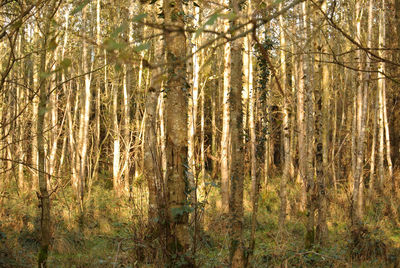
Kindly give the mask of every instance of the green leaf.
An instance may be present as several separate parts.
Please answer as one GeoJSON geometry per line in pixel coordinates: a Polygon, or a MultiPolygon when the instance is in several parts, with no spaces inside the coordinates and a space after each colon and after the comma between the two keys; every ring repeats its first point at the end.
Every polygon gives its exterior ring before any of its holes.
{"type": "Polygon", "coordinates": [[[187,206],[177,207],[171,208],[171,213],[174,218],[178,216],[181,216],[187,213],[193,212],[194,209],[186,205],[187,206]]]}
{"type": "Polygon", "coordinates": [[[202,26],[198,28],[195,33],[195,37],[196,39],[199,35],[200,37],[200,35],[204,30],[204,26],[202,26]]]}
{"type": "Polygon", "coordinates": [[[65,58],[62,62],[61,60],[60,67],[62,69],[66,69],[70,66],[72,62],[71,59],[67,58],[65,58]]]}
{"type": "Polygon", "coordinates": [[[274,4],[279,4],[283,2],[283,0],[275,0],[274,4]]]}
{"type": "Polygon", "coordinates": [[[220,186],[216,183],[213,181],[211,182],[205,182],[205,185],[207,186],[216,187],[214,188],[219,188],[220,186]]]}
{"type": "Polygon", "coordinates": [[[206,21],[204,25],[213,25],[216,21],[220,15],[219,13],[214,13],[214,14],[210,16],[210,18],[206,21]]]}
{"type": "Polygon", "coordinates": [[[133,48],[136,52],[140,52],[144,50],[146,50],[150,48],[150,44],[148,41],[147,43],[143,43],[133,48]]]}
{"type": "Polygon", "coordinates": [[[145,18],[146,18],[148,14],[147,13],[144,13],[137,15],[133,17],[132,22],[137,22],[141,21],[145,18]]]}
{"type": "Polygon", "coordinates": [[[195,33],[195,38],[196,38],[204,31],[205,27],[205,26],[210,25],[210,26],[214,24],[220,15],[219,13],[214,13],[214,14],[210,16],[208,20],[204,23],[204,25],[198,28],[195,33]]]}
{"type": "Polygon", "coordinates": [[[228,12],[230,13],[222,14],[221,17],[227,19],[231,21],[235,20],[237,16],[234,12],[228,12]]]}
{"type": "Polygon", "coordinates": [[[52,73],[50,72],[40,72],[39,75],[40,78],[45,78],[43,79],[50,77],[52,73]]]}
{"type": "Polygon", "coordinates": [[[117,38],[119,34],[127,29],[128,25],[125,23],[123,23],[123,24],[115,29],[111,34],[111,38],[115,39],[116,38],[117,38]]]}
{"type": "Polygon", "coordinates": [[[77,6],[72,10],[71,15],[74,15],[78,13],[88,4],[89,4],[90,0],[84,0],[82,3],[77,6]]]}
{"type": "Polygon", "coordinates": [[[117,63],[116,63],[114,67],[115,67],[116,72],[120,72],[122,68],[121,64],[117,63]]]}
{"type": "Polygon", "coordinates": [[[114,40],[114,39],[109,38],[105,40],[104,45],[106,49],[106,50],[111,51],[116,50],[120,50],[126,47],[127,45],[124,43],[119,43],[114,40]]]}
{"type": "Polygon", "coordinates": [[[50,50],[54,50],[56,49],[58,45],[56,41],[56,37],[53,37],[49,42],[48,47],[50,50]]]}

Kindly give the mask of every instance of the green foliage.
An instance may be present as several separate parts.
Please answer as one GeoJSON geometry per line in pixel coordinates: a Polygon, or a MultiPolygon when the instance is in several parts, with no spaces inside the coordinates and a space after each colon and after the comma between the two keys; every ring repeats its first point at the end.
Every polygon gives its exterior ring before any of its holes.
{"type": "Polygon", "coordinates": [[[195,34],[195,38],[196,38],[205,30],[206,26],[212,26],[217,20],[221,15],[221,14],[217,12],[213,14],[208,18],[208,19],[202,26],[198,28],[195,34]]]}
{"type": "Polygon", "coordinates": [[[87,5],[90,3],[90,0],[83,0],[85,1],[81,1],[81,3],[74,8],[71,12],[71,14],[72,16],[82,11],[86,6],[87,5]]]}
{"type": "Polygon", "coordinates": [[[194,210],[195,209],[190,206],[186,205],[183,205],[185,206],[171,208],[171,213],[174,218],[178,218],[186,214],[193,212],[194,210]]]}
{"type": "MultiPolygon", "coordinates": [[[[145,198],[139,193],[146,187],[145,182],[134,186],[135,202],[130,202],[127,197],[116,198],[113,192],[109,173],[103,171],[93,184],[90,199],[86,200],[86,210],[85,221],[81,231],[78,227],[79,210],[75,209],[77,204],[72,189],[68,187],[53,195],[52,203],[53,236],[51,250],[48,254],[48,267],[136,267],[141,267],[154,261],[157,249],[163,247],[158,231],[148,231],[145,214],[147,209],[145,198]]],[[[329,220],[329,240],[323,248],[317,245],[307,249],[304,245],[306,215],[290,208],[285,233],[278,234],[279,188],[280,177],[272,177],[260,193],[258,223],[256,231],[256,246],[250,262],[250,267],[347,267],[386,267],[391,264],[395,268],[398,261],[400,238],[400,229],[393,228],[387,221],[381,221],[385,216],[377,201],[377,209],[372,205],[366,210],[368,227],[357,232],[358,242],[354,243],[348,222],[336,216],[337,211],[344,211],[341,204],[331,203],[332,214],[329,220]]],[[[40,230],[40,221],[38,217],[37,198],[31,193],[23,193],[20,198],[6,198],[0,211],[4,215],[11,215],[7,218],[0,218],[0,259],[0,267],[32,267],[37,263],[38,257],[40,230]]],[[[199,225],[197,231],[197,243],[196,262],[199,267],[226,267],[229,254],[227,245],[228,235],[215,202],[219,201],[219,185],[214,182],[208,182],[209,196],[198,204],[199,225]]],[[[251,214],[245,205],[244,218],[244,241],[249,241],[250,235],[251,214]]],[[[178,218],[193,212],[193,205],[188,204],[171,211],[178,218]]],[[[289,200],[297,199],[300,189],[297,184],[289,184],[289,200]]],[[[16,193],[17,185],[13,182],[8,188],[10,197],[16,193]]],[[[176,257],[175,265],[185,265],[188,261],[183,257],[176,257]]],[[[246,203],[249,198],[248,190],[251,184],[247,184],[244,199],[246,203]]],[[[190,230],[192,239],[194,236],[194,226],[191,220],[190,230]]]]}
{"type": "MultiPolygon", "coordinates": [[[[265,101],[268,95],[267,86],[270,76],[270,71],[267,60],[258,46],[255,46],[256,50],[257,70],[257,90],[258,90],[262,93],[261,97],[261,101],[265,101]]],[[[266,36],[265,40],[261,43],[262,47],[268,52],[269,50],[273,49],[273,43],[271,39],[267,36],[266,36]]]]}
{"type": "Polygon", "coordinates": [[[110,38],[109,38],[104,41],[104,45],[107,51],[121,50],[125,48],[128,45],[124,42],[119,42],[114,39],[110,38]]]}
{"type": "Polygon", "coordinates": [[[147,13],[143,13],[139,14],[133,17],[132,22],[139,22],[146,18],[148,15],[147,13]]]}
{"type": "Polygon", "coordinates": [[[142,43],[134,47],[134,51],[138,53],[142,51],[147,50],[150,48],[150,42],[145,42],[147,43],[142,43]]]}

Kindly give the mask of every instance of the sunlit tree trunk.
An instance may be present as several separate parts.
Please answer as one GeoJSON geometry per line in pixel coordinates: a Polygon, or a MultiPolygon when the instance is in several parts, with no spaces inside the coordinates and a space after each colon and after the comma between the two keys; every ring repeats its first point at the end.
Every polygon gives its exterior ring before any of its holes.
{"type": "MultiPolygon", "coordinates": [[[[230,138],[230,125],[229,121],[230,117],[229,104],[230,106],[229,99],[230,95],[229,94],[231,79],[231,43],[227,42],[224,46],[224,55],[223,88],[222,121],[221,148],[221,192],[222,212],[227,214],[229,210],[229,192],[230,186],[229,182],[230,174],[230,149],[231,145],[230,138]]],[[[229,24],[228,20],[224,20],[224,30],[226,33],[229,29],[229,24]]]]}
{"type": "MultiPolygon", "coordinates": [[[[34,168],[32,170],[32,179],[35,183],[32,183],[32,189],[36,189],[36,181],[38,181],[38,171],[37,173],[38,165],[38,160],[37,137],[37,132],[38,134],[37,128],[38,108],[39,98],[36,92],[39,88],[39,69],[37,64],[33,64],[33,88],[35,91],[34,95],[32,99],[32,118],[31,122],[32,140],[32,159],[31,163],[34,168]]],[[[33,43],[36,44],[38,43],[38,26],[35,22],[33,38],[33,43]]],[[[33,56],[33,61],[35,61],[37,57],[33,56]]]]}
{"type": "Polygon", "coordinates": [[[218,152],[217,137],[217,104],[218,94],[216,94],[220,91],[219,87],[220,89],[219,83],[217,83],[217,79],[213,79],[212,84],[213,82],[213,89],[211,95],[211,129],[212,133],[211,148],[211,154],[212,158],[211,160],[212,172],[211,176],[214,180],[215,179],[217,172],[217,166],[218,162],[216,161],[216,157],[218,152]]]}
{"type": "MultiPolygon", "coordinates": [[[[315,80],[313,80],[314,70],[314,59],[312,54],[307,54],[304,56],[305,62],[303,62],[304,74],[303,78],[304,82],[304,86],[305,130],[305,167],[306,189],[306,206],[307,216],[306,231],[305,244],[306,248],[310,248],[314,244],[315,238],[315,218],[316,200],[315,193],[314,170],[314,143],[315,139],[314,128],[314,100],[313,88],[315,85],[315,80]]],[[[302,6],[303,23],[302,22],[306,37],[311,36],[311,28],[310,21],[307,15],[309,10],[307,4],[303,1],[302,6]]]]}
{"type": "MultiPolygon", "coordinates": [[[[230,154],[231,160],[230,187],[229,213],[230,223],[229,236],[230,234],[230,243],[229,247],[231,267],[245,267],[244,249],[243,240],[243,193],[244,171],[243,163],[244,155],[244,146],[241,139],[242,123],[242,101],[241,97],[242,87],[242,52],[243,40],[239,38],[231,42],[231,71],[229,99],[230,118],[229,127],[231,139],[231,150],[230,154]]],[[[236,15],[240,13],[239,5],[239,1],[233,0],[231,6],[236,15]]],[[[230,25],[233,29],[239,22],[234,20],[230,25]]]]}
{"type": "Polygon", "coordinates": [[[128,193],[130,186],[130,163],[131,135],[131,131],[130,124],[131,120],[130,115],[130,101],[131,79],[132,69],[128,66],[124,66],[123,71],[124,80],[123,83],[123,119],[124,117],[123,124],[123,141],[124,147],[123,165],[122,169],[124,173],[124,182],[123,180],[124,185],[121,185],[121,188],[124,188],[125,192],[128,193]]]}
{"type": "MultiPolygon", "coordinates": [[[[89,56],[88,45],[86,41],[84,41],[83,46],[83,51],[82,55],[83,59],[82,65],[83,65],[82,69],[84,74],[84,85],[79,93],[80,97],[80,108],[79,127],[77,143],[76,142],[77,148],[76,149],[78,153],[76,156],[77,163],[78,187],[79,210],[80,216],[80,225],[82,225],[84,221],[83,217],[85,212],[84,203],[86,184],[88,180],[87,175],[89,174],[87,165],[88,161],[87,157],[88,145],[89,118],[90,114],[91,94],[91,75],[89,72],[91,69],[89,62],[89,56]]],[[[87,14],[84,8],[82,16],[85,22],[87,18],[87,14]]]]}
{"type": "MultiPolygon", "coordinates": [[[[166,116],[166,147],[167,169],[168,207],[169,236],[167,243],[167,248],[170,254],[169,259],[170,265],[173,265],[184,256],[189,246],[188,218],[186,190],[187,184],[186,172],[187,150],[187,95],[188,91],[186,79],[186,67],[183,61],[186,51],[186,36],[182,31],[174,32],[164,31],[165,48],[167,60],[166,86],[165,84],[166,98],[165,108],[166,116]]],[[[173,25],[180,28],[184,27],[182,2],[179,0],[174,2],[165,1],[163,6],[165,17],[164,21],[165,25],[173,25]]],[[[185,266],[190,267],[192,260],[187,257],[185,266]]]]}
{"type": "MultiPolygon", "coordinates": [[[[280,17],[279,15],[280,39],[280,60],[281,82],[281,87],[284,95],[282,111],[282,135],[284,155],[283,164],[283,172],[282,177],[280,183],[280,199],[281,203],[280,205],[279,224],[281,228],[284,228],[287,212],[287,184],[289,179],[291,162],[290,156],[289,123],[289,98],[290,96],[287,85],[286,56],[285,52],[286,48],[285,27],[282,14],[280,17]]],[[[280,4],[280,9],[282,8],[282,4],[280,4]]]]}
{"type": "MultiPolygon", "coordinates": [[[[304,55],[300,53],[298,63],[298,77],[297,106],[297,121],[298,137],[299,171],[299,175],[301,179],[302,184],[301,201],[301,210],[305,210],[306,196],[306,161],[307,157],[306,148],[306,128],[305,107],[304,101],[305,97],[305,86],[304,75],[305,77],[304,68],[304,55]]],[[[305,27],[301,24],[299,27],[301,29],[305,27]]]]}
{"type": "MultiPolygon", "coordinates": [[[[363,73],[359,70],[358,75],[359,84],[358,86],[356,99],[357,103],[356,116],[357,125],[356,130],[356,153],[355,151],[356,165],[354,171],[353,201],[352,220],[353,224],[358,224],[362,217],[362,207],[363,177],[364,155],[365,124],[367,105],[367,101],[368,91],[367,87],[364,83],[364,77],[363,73]]],[[[358,40],[361,41],[361,26],[362,14],[361,9],[360,2],[357,2],[356,7],[356,12],[357,16],[356,23],[356,35],[358,40]]],[[[358,69],[362,70],[364,66],[363,61],[363,57],[362,52],[358,50],[357,55],[359,62],[358,69]]]]}
{"type": "MultiPolygon", "coordinates": [[[[384,74],[386,65],[385,62],[379,62],[378,67],[378,73],[377,77],[378,81],[378,140],[379,144],[378,149],[378,180],[379,190],[382,192],[385,178],[384,163],[384,148],[385,132],[384,109],[384,95],[386,84],[384,74]]],[[[381,1],[381,6],[379,10],[379,31],[378,48],[385,48],[385,25],[386,21],[385,10],[385,1],[381,1]]],[[[384,56],[384,54],[380,49],[379,56],[384,56]]]]}
{"type": "MultiPolygon", "coordinates": [[[[155,69],[152,73],[151,83],[147,93],[145,108],[146,114],[144,140],[144,174],[148,183],[149,197],[148,220],[149,225],[151,226],[155,223],[154,220],[157,216],[157,194],[163,194],[158,192],[156,187],[158,179],[161,175],[160,160],[160,153],[157,144],[157,109],[158,97],[161,91],[161,82],[160,69],[155,69]]],[[[155,43],[155,58],[161,58],[161,50],[162,46],[160,41],[155,43]]]]}
{"type": "MultiPolygon", "coordinates": [[[[197,40],[196,35],[193,35],[192,40],[189,41],[190,45],[190,52],[194,53],[192,57],[191,68],[188,68],[192,79],[191,83],[191,93],[189,97],[188,104],[188,161],[190,170],[188,178],[189,183],[192,202],[196,203],[197,195],[196,182],[197,178],[196,165],[196,151],[197,129],[198,106],[199,92],[199,77],[200,73],[199,58],[199,53],[195,53],[197,50],[197,40]]],[[[198,26],[199,20],[199,7],[194,7],[193,15],[194,19],[194,24],[198,26]]]]}
{"type": "Polygon", "coordinates": [[[112,84],[112,107],[113,129],[113,186],[115,194],[118,196],[121,194],[120,191],[120,134],[118,116],[118,86],[113,83],[112,84]]]}
{"type": "Polygon", "coordinates": [[[46,77],[47,69],[46,67],[48,43],[48,38],[50,31],[50,25],[54,10],[55,3],[51,1],[49,6],[45,10],[42,41],[41,44],[41,50],[39,58],[39,71],[42,75],[39,79],[39,98],[37,124],[37,138],[38,160],[38,181],[40,194],[38,194],[40,199],[41,216],[40,219],[41,234],[40,245],[38,260],[38,267],[40,268],[47,267],[48,252],[50,246],[51,238],[50,197],[48,189],[48,177],[46,171],[45,138],[45,117],[47,108],[48,80],[46,77]]]}

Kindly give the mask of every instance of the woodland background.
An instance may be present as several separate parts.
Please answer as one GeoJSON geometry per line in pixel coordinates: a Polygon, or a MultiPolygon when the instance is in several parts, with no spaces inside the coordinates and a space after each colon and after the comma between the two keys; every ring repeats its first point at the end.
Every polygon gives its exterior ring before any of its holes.
{"type": "Polygon", "coordinates": [[[398,267],[400,263],[399,191],[400,115],[399,103],[400,61],[400,0],[217,0],[148,0],[135,1],[83,0],[2,0],[0,7],[0,267],[7,267],[325,267],[398,267]]]}

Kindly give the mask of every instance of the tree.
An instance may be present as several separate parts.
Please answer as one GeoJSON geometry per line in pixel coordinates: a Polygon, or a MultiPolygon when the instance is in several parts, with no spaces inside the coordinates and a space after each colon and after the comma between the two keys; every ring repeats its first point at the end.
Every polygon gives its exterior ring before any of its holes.
{"type": "MultiPolygon", "coordinates": [[[[166,30],[164,35],[167,63],[167,70],[165,86],[166,96],[165,110],[166,112],[166,140],[167,172],[168,206],[168,213],[169,233],[167,243],[167,248],[169,252],[168,260],[171,265],[184,261],[187,261],[186,267],[191,267],[191,260],[186,254],[189,246],[188,219],[187,186],[188,183],[186,175],[187,143],[187,100],[188,86],[186,80],[185,56],[186,54],[186,37],[184,32],[166,30]]],[[[164,22],[165,26],[179,29],[184,27],[182,1],[164,1],[163,9],[165,16],[164,22]]]]}

